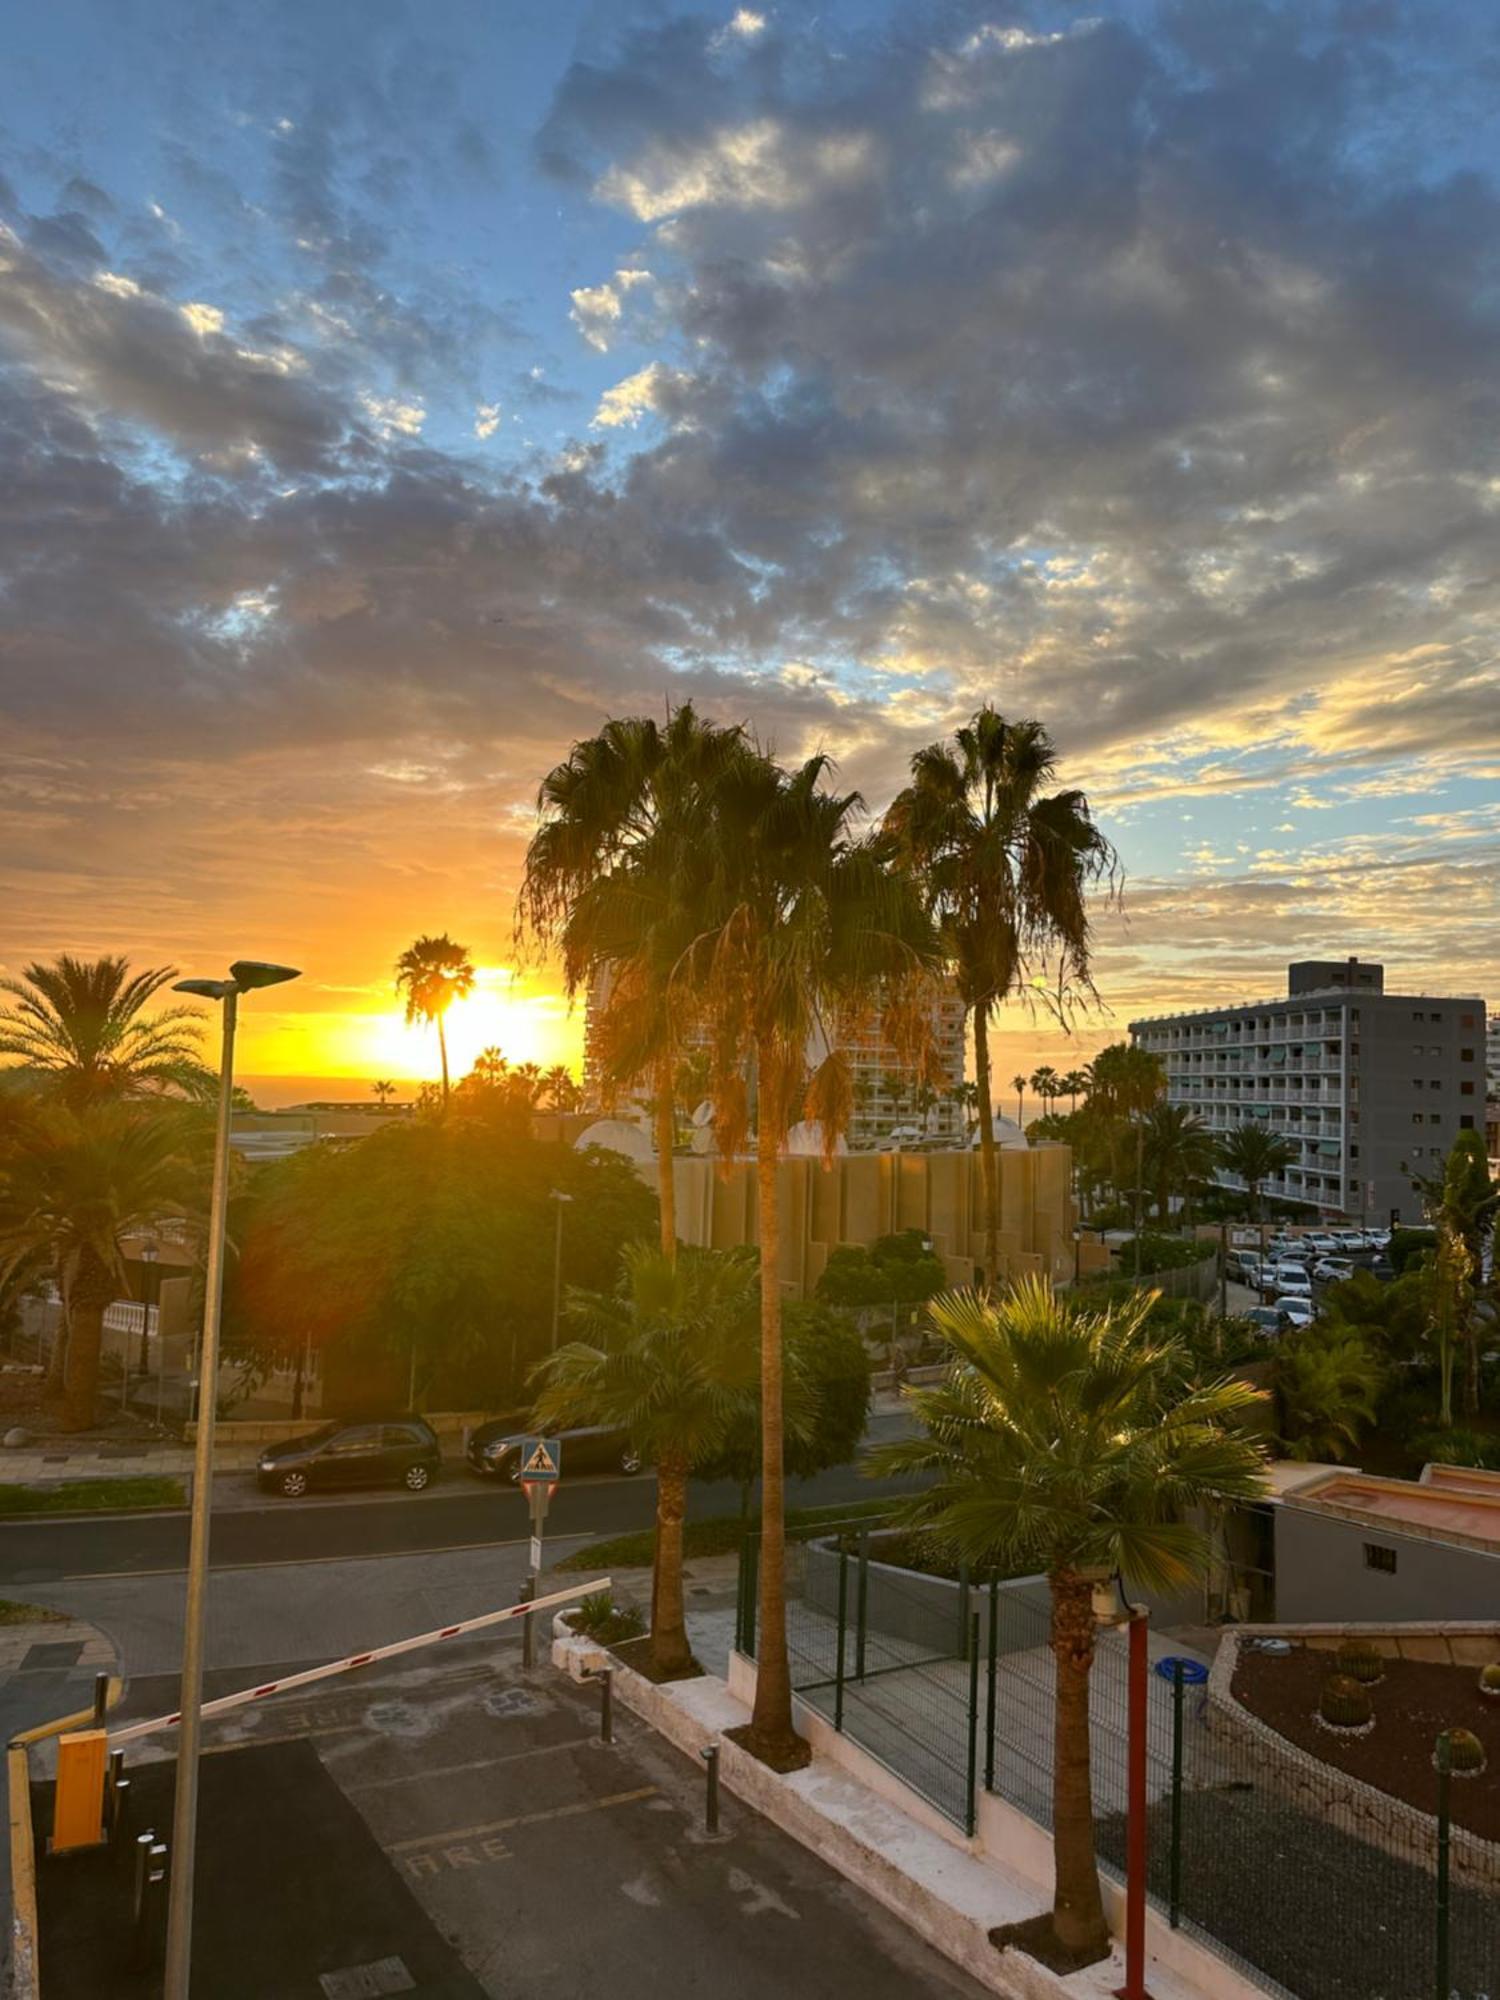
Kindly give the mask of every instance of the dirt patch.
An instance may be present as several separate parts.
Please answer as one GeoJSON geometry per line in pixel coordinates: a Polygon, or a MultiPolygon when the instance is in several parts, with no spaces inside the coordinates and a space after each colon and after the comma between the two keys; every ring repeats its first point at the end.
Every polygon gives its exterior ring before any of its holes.
{"type": "Polygon", "coordinates": [[[988,1934],[989,1940],[998,1950],[1017,1949],[1057,1974],[1066,1976],[1109,1958],[1108,1950],[1101,1952],[1069,1951],[1057,1938],[1050,1913],[1044,1913],[1020,1922],[991,1929],[988,1934]]]}
{"type": "Polygon", "coordinates": [[[1454,1780],[1450,1788],[1453,1820],[1486,1840],[1500,1840],[1500,1708],[1479,1693],[1476,1668],[1396,1659],[1385,1661],[1385,1677],[1369,1690],[1376,1726],[1366,1737],[1344,1736],[1321,1727],[1315,1719],[1320,1689],[1336,1665],[1331,1653],[1301,1646],[1282,1656],[1242,1650],[1233,1676],[1233,1693],[1249,1712],[1320,1761],[1430,1815],[1437,1809],[1437,1776],[1432,1762],[1436,1737],[1445,1729],[1466,1728],[1485,1746],[1489,1766],[1479,1778],[1454,1780]]]}
{"type": "Polygon", "coordinates": [[[763,1737],[751,1722],[723,1731],[725,1736],[737,1743],[751,1755],[779,1774],[786,1775],[808,1767],[812,1760],[811,1746],[803,1739],[794,1734],[788,1738],[763,1737]]]}
{"type": "Polygon", "coordinates": [[[705,1669],[694,1659],[690,1659],[689,1665],[675,1671],[661,1671],[655,1665],[651,1656],[650,1634],[614,1642],[605,1642],[605,1649],[622,1664],[652,1683],[659,1685],[702,1677],[705,1669]]]}

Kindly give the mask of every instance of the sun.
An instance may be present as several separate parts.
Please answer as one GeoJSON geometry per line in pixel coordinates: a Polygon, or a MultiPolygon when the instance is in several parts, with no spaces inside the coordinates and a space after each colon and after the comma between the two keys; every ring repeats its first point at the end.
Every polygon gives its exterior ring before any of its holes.
{"type": "MultiPolygon", "coordinates": [[[[478,966],[471,994],[451,1006],[445,1018],[450,1073],[455,1081],[467,1073],[482,1050],[497,1047],[510,1063],[534,1062],[545,1068],[557,1063],[578,1066],[580,1023],[570,1016],[564,996],[539,986],[531,987],[512,966],[478,966]]],[[[395,1012],[372,1020],[377,1056],[393,1073],[437,1077],[439,1062],[436,1030],[423,1024],[407,1025],[401,1012],[395,1012]]]]}

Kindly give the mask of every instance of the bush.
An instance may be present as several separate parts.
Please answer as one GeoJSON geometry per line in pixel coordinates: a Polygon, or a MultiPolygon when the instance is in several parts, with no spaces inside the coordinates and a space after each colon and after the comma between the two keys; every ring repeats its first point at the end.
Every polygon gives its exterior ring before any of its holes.
{"type": "Polygon", "coordinates": [[[1326,1680],[1320,1693],[1319,1714],[1324,1723],[1335,1729],[1362,1730],[1368,1727],[1373,1719],[1372,1703],[1364,1687],[1356,1680],[1342,1674],[1335,1674],[1326,1680]]]}
{"type": "Polygon", "coordinates": [[[1392,1233],[1387,1253],[1394,1272],[1398,1278],[1404,1274],[1409,1265],[1435,1251],[1437,1244],[1436,1230],[1423,1228],[1398,1227],[1392,1233]]]}
{"type": "Polygon", "coordinates": [[[645,1620],[635,1606],[616,1606],[610,1592],[598,1592],[585,1597],[571,1619],[574,1630],[607,1646],[642,1636],[645,1631],[645,1620]]]}
{"type": "Polygon", "coordinates": [[[1139,1242],[1140,1254],[1139,1268],[1142,1275],[1196,1265],[1216,1253],[1214,1243],[1166,1235],[1160,1232],[1143,1230],[1138,1239],[1132,1237],[1115,1249],[1117,1271],[1133,1275],[1136,1269],[1136,1243],[1139,1242]]]}
{"type": "Polygon", "coordinates": [[[1351,1639],[1341,1643],[1336,1655],[1339,1672],[1365,1687],[1373,1686],[1384,1678],[1384,1661],[1377,1647],[1369,1640],[1351,1639]]]}
{"type": "Polygon", "coordinates": [[[1458,1776],[1476,1776],[1484,1770],[1487,1762],[1485,1750],[1479,1738],[1470,1730],[1459,1728],[1448,1732],[1451,1771],[1458,1776]]]}
{"type": "Polygon", "coordinates": [[[1500,1700],[1500,1660],[1485,1665],[1480,1672],[1478,1683],[1480,1693],[1490,1699],[1500,1700]]]}
{"type": "Polygon", "coordinates": [[[1500,1469],[1500,1436],[1455,1428],[1450,1430],[1430,1429],[1418,1433],[1410,1439],[1410,1449],[1416,1461],[1473,1468],[1500,1469]]]}

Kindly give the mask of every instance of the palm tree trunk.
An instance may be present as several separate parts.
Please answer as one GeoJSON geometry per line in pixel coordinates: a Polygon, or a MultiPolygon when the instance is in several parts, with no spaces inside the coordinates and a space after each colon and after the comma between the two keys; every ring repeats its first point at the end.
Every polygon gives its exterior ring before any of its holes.
{"type": "Polygon", "coordinates": [[[44,1386],[44,1402],[50,1406],[60,1404],[63,1393],[70,1326],[70,1311],[67,1287],[60,1283],[57,1324],[48,1356],[47,1369],[44,1386]]]}
{"type": "Polygon", "coordinates": [[[987,1010],[982,1002],[974,1008],[974,1033],[984,1208],[984,1283],[993,1289],[998,1276],[999,1182],[991,1089],[987,1010]]]}
{"type": "Polygon", "coordinates": [[[1095,1629],[1089,1580],[1070,1570],[1051,1575],[1051,1642],[1055,1663],[1055,1690],[1053,1807],[1055,1880],[1053,1926],[1060,1944],[1070,1952],[1107,1956],[1109,1945],[1096,1865],[1091,1787],[1089,1676],[1093,1660],[1095,1629]]]}
{"type": "Polygon", "coordinates": [[[439,1012],[436,1017],[440,1049],[442,1098],[445,1106],[448,1102],[450,1089],[449,1068],[443,1015],[439,1012]]]}
{"type": "Polygon", "coordinates": [[[674,1153],[676,1129],[672,1063],[669,1055],[658,1060],[655,1078],[655,1116],[661,1246],[663,1254],[669,1261],[676,1262],[677,1236],[675,1201],[674,1153]]]}
{"type": "Polygon", "coordinates": [[[657,1556],[653,1586],[652,1665],[659,1674],[681,1674],[694,1664],[685,1626],[683,1583],[683,1550],[688,1471],[685,1461],[664,1457],[657,1466],[656,1548],[657,1556]]]}
{"type": "Polygon", "coordinates": [[[112,1287],[76,1280],[70,1296],[69,1326],[64,1381],[62,1426],[69,1432],[89,1430],[94,1422],[104,1315],[112,1287]]]}
{"type": "MultiPolygon", "coordinates": [[[[743,1740],[752,1753],[779,1769],[800,1768],[810,1760],[810,1748],[794,1731],[786,1627],[782,1329],[779,1272],[779,1223],[778,1149],[763,1104],[757,1138],[757,1177],[761,1304],[761,1541],[758,1595],[757,1680],[753,1715],[743,1740]]],[[[759,1069],[764,1078],[774,1074],[769,1052],[763,1051],[759,1069]]]]}

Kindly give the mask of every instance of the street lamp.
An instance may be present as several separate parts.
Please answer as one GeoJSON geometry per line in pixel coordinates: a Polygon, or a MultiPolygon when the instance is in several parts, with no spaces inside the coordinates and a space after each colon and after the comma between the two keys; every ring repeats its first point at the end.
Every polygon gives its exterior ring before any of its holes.
{"type": "Polygon", "coordinates": [[[228,979],[190,979],[175,983],[173,990],[222,1002],[222,1050],[199,1373],[201,1383],[195,1443],[181,1684],[179,1697],[180,1727],[170,1871],[163,2000],[188,2000],[201,1724],[203,1660],[214,1431],[227,1199],[229,1137],[232,1105],[234,1044],[238,995],[295,979],[300,973],[291,967],[244,960],[232,963],[228,979]]]}
{"type": "Polygon", "coordinates": [[[138,1374],[144,1378],[149,1372],[149,1339],[151,1310],[155,1300],[157,1273],[156,1266],[160,1253],[159,1246],[155,1238],[147,1238],[138,1246],[137,1255],[145,1267],[142,1279],[143,1315],[138,1374]]]}
{"type": "Polygon", "coordinates": [[[550,1349],[556,1351],[559,1331],[563,1218],[564,1205],[573,1201],[573,1195],[554,1189],[549,1191],[549,1198],[557,1204],[556,1217],[553,1296],[550,1349]]]}

